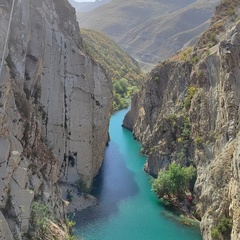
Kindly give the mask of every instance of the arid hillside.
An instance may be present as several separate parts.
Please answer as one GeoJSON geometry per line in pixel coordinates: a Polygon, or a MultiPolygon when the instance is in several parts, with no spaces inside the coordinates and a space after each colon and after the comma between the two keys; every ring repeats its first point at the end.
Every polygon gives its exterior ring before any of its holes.
{"type": "Polygon", "coordinates": [[[104,32],[114,40],[143,66],[146,68],[150,68],[157,63],[167,58],[186,45],[191,45],[196,43],[196,37],[204,31],[209,25],[209,21],[216,6],[221,0],[187,0],[183,1],[173,0],[169,1],[163,0],[153,0],[147,1],[139,0],[135,1],[119,0],[114,0],[87,13],[76,13],[81,27],[88,28],[104,32]]]}

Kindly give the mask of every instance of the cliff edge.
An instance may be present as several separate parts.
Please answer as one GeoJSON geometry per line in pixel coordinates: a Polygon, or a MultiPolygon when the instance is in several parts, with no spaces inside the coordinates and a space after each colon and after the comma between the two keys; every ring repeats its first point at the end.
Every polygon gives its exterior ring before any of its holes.
{"type": "Polygon", "coordinates": [[[201,231],[203,238],[207,240],[216,239],[240,239],[240,231],[239,226],[240,222],[239,207],[240,198],[239,191],[240,186],[239,163],[239,155],[240,133],[239,129],[240,77],[240,24],[239,20],[240,6],[237,0],[223,1],[217,8],[209,29],[202,36],[196,45],[176,54],[169,59],[161,63],[151,71],[140,91],[132,100],[131,109],[124,119],[123,126],[133,131],[134,136],[142,142],[142,151],[149,155],[144,169],[156,178],[159,171],[166,169],[172,163],[179,163],[184,166],[192,165],[197,167],[197,179],[193,191],[195,210],[195,216],[201,220],[201,231]]]}
{"type": "MultiPolygon", "coordinates": [[[[48,206],[50,213],[57,222],[61,223],[65,220],[66,204],[62,199],[62,193],[58,183],[74,184],[80,179],[89,188],[93,178],[98,172],[102,162],[104,150],[108,139],[108,125],[111,112],[112,90],[111,82],[105,75],[102,69],[83,53],[82,41],[78,24],[75,17],[75,11],[66,0],[33,0],[14,1],[12,0],[0,5],[0,49],[3,54],[4,45],[7,41],[6,52],[2,59],[5,60],[0,79],[0,149],[1,153],[0,168],[1,179],[0,184],[0,239],[23,239],[34,234],[31,223],[34,203],[40,203],[48,206]],[[11,9],[14,2],[12,20],[11,17],[11,9]],[[7,35],[9,23],[10,27],[9,39],[7,35]]],[[[63,235],[58,239],[65,239],[63,235]]]]}

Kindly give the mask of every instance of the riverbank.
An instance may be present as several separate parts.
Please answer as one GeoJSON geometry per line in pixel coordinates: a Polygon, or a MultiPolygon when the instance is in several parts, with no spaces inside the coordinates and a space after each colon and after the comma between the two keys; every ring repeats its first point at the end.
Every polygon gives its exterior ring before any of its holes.
{"type": "Polygon", "coordinates": [[[168,216],[168,214],[172,212],[167,210],[151,190],[151,185],[150,178],[144,171],[143,167],[147,157],[140,154],[141,144],[134,140],[132,134],[121,126],[123,118],[126,113],[126,109],[114,114],[111,119],[110,128],[110,134],[111,140],[107,148],[102,168],[99,175],[95,179],[92,192],[99,202],[96,206],[88,208],[79,213],[75,214],[75,235],[81,236],[86,240],[112,240],[133,239],[144,240],[148,239],[155,240],[163,239],[168,240],[201,240],[199,226],[193,225],[187,225],[182,222],[168,216]]]}

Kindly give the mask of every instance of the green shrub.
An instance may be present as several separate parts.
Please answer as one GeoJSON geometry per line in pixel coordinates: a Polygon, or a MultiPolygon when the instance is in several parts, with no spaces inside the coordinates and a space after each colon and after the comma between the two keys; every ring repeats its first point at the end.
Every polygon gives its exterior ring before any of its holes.
{"type": "Polygon", "coordinates": [[[221,238],[220,237],[220,235],[224,237],[229,236],[231,232],[232,228],[232,220],[228,218],[224,217],[223,217],[215,228],[213,229],[211,234],[212,238],[217,239],[221,238]]]}
{"type": "Polygon", "coordinates": [[[210,52],[209,48],[206,52],[206,56],[209,56],[211,52],[210,52]]]}
{"type": "Polygon", "coordinates": [[[204,138],[202,137],[198,137],[194,139],[195,144],[200,147],[200,145],[201,147],[204,141],[204,138]]]}
{"type": "Polygon", "coordinates": [[[91,187],[88,187],[86,183],[82,180],[80,179],[77,184],[78,189],[80,193],[90,193],[91,189],[91,187]]]}
{"type": "Polygon", "coordinates": [[[66,222],[67,227],[68,227],[70,234],[69,238],[70,237],[71,237],[73,230],[73,228],[76,223],[72,220],[68,218],[66,222]]]}
{"type": "Polygon", "coordinates": [[[42,239],[40,238],[49,234],[47,234],[48,230],[48,223],[50,219],[51,221],[51,216],[49,208],[49,206],[40,202],[35,201],[35,202],[32,203],[31,219],[32,227],[33,228],[35,233],[36,239],[42,239]]]}
{"type": "Polygon", "coordinates": [[[157,150],[157,146],[156,145],[152,147],[150,149],[150,154],[157,150]]]}
{"type": "Polygon", "coordinates": [[[189,109],[191,105],[191,101],[193,97],[197,91],[196,87],[192,86],[189,86],[187,90],[187,95],[183,104],[183,107],[184,105],[185,109],[189,109]]]}
{"type": "Polygon", "coordinates": [[[223,235],[227,233],[230,233],[232,229],[232,220],[228,218],[225,217],[221,219],[220,222],[217,227],[218,229],[223,235]]]}
{"type": "Polygon", "coordinates": [[[165,195],[169,196],[173,195],[179,198],[182,196],[190,183],[192,181],[196,179],[197,172],[195,168],[193,166],[187,167],[183,167],[179,164],[171,164],[168,170],[163,171],[159,172],[158,176],[159,177],[153,181],[152,187],[153,191],[161,198],[165,195]]]}
{"type": "Polygon", "coordinates": [[[187,98],[184,102],[184,107],[187,109],[189,109],[191,105],[191,99],[187,98]]]}
{"type": "Polygon", "coordinates": [[[189,86],[188,89],[188,96],[191,100],[195,94],[197,90],[196,87],[192,86],[189,86]]]}
{"type": "Polygon", "coordinates": [[[188,140],[190,139],[191,127],[190,122],[188,117],[185,117],[184,121],[184,125],[182,129],[181,138],[182,136],[183,140],[188,140]]]}
{"type": "Polygon", "coordinates": [[[197,78],[202,78],[203,76],[203,71],[198,71],[197,76],[199,77],[197,78]]]}
{"type": "Polygon", "coordinates": [[[189,47],[185,49],[181,52],[181,60],[184,61],[188,61],[190,58],[192,51],[192,47],[189,47]]]}
{"type": "Polygon", "coordinates": [[[159,124],[159,129],[162,134],[166,133],[167,131],[167,130],[163,123],[159,124]]]}
{"type": "Polygon", "coordinates": [[[211,237],[214,239],[219,239],[220,235],[218,229],[214,228],[216,229],[213,229],[212,233],[211,231],[211,237]]]}
{"type": "Polygon", "coordinates": [[[198,56],[194,56],[192,59],[192,63],[195,64],[197,64],[199,61],[199,57],[198,56]]]}

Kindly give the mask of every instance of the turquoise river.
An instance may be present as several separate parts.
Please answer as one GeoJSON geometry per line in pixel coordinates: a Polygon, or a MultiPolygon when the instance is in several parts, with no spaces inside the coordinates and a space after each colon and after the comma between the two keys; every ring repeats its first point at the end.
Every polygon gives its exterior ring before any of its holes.
{"type": "Polygon", "coordinates": [[[131,132],[121,127],[122,121],[127,110],[123,110],[114,114],[111,119],[110,126],[110,134],[111,140],[105,154],[104,162],[99,175],[96,178],[93,185],[93,194],[100,200],[97,206],[91,207],[75,215],[75,219],[76,223],[74,233],[76,236],[80,236],[85,240],[198,240],[202,239],[200,233],[199,227],[188,226],[182,223],[177,216],[163,206],[162,205],[151,190],[151,178],[142,170],[146,157],[139,153],[141,147],[140,143],[134,140],[131,132]]]}

